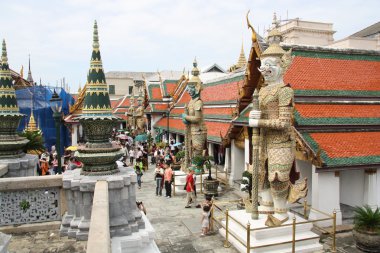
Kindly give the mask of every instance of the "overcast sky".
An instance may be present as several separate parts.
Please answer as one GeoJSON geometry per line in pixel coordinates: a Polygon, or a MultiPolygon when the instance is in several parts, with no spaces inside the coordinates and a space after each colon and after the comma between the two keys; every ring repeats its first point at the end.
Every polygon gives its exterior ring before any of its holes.
{"type": "Polygon", "coordinates": [[[112,0],[48,0],[44,1],[18,0],[0,0],[0,38],[6,38],[10,68],[19,71],[24,64],[24,76],[27,76],[28,54],[31,54],[32,71],[35,82],[41,78],[43,83],[55,86],[58,80],[64,77],[71,87],[71,91],[78,88],[79,82],[83,88],[89,66],[92,43],[93,21],[98,20],[101,53],[105,71],[145,71],[190,69],[194,56],[196,56],[200,67],[217,63],[226,69],[237,61],[243,40],[246,56],[250,47],[250,32],[246,29],[245,17],[247,10],[251,10],[250,19],[256,30],[262,35],[264,27],[269,28],[274,11],[282,19],[298,17],[303,20],[329,22],[333,23],[333,28],[336,32],[334,36],[335,40],[341,39],[379,21],[380,0],[366,0],[362,1],[344,0],[333,1],[329,0],[314,1],[300,0],[279,0],[275,1],[261,0],[112,0]]]}

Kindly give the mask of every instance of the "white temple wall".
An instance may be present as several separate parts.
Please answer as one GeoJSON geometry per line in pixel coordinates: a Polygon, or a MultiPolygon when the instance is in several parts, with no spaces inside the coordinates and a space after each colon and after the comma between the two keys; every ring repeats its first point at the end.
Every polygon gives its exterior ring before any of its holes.
{"type": "Polygon", "coordinates": [[[71,134],[72,146],[77,146],[78,144],[78,124],[72,124],[72,130],[71,134]]]}
{"type": "Polygon", "coordinates": [[[376,189],[377,197],[377,205],[380,209],[380,168],[378,168],[377,171],[376,175],[377,185],[376,189]]]}
{"type": "Polygon", "coordinates": [[[311,203],[312,199],[313,186],[312,181],[312,164],[309,162],[308,161],[296,160],[296,166],[297,170],[301,173],[300,178],[301,179],[306,177],[308,181],[308,194],[306,199],[308,203],[311,203]]]}
{"type": "MultiPolygon", "coordinates": [[[[340,177],[334,172],[322,172],[316,173],[316,169],[314,165],[312,165],[312,186],[313,184],[312,193],[312,206],[316,209],[324,212],[330,214],[332,214],[334,210],[337,212],[337,225],[342,225],[342,215],[340,209],[340,177]]],[[[318,214],[317,214],[310,214],[310,218],[327,218],[318,214]]],[[[322,224],[326,226],[331,225],[331,221],[325,222],[322,224]]]]}
{"type": "Polygon", "coordinates": [[[230,185],[234,185],[233,184],[235,180],[240,180],[245,169],[245,165],[244,160],[245,162],[245,156],[244,158],[245,153],[243,149],[238,148],[236,144],[235,145],[235,140],[232,140],[231,145],[231,172],[229,180],[230,185]]]}
{"type": "Polygon", "coordinates": [[[364,170],[347,170],[339,172],[341,181],[340,192],[341,203],[352,206],[359,206],[363,205],[364,195],[364,170]]]}

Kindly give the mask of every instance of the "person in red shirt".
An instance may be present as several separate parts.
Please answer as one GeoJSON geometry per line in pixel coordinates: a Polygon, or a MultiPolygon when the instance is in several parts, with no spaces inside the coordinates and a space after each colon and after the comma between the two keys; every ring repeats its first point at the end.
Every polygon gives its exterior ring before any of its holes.
{"type": "Polygon", "coordinates": [[[187,201],[187,206],[186,204],[185,208],[191,208],[191,204],[196,202],[196,198],[194,192],[194,186],[195,184],[193,176],[194,172],[195,171],[191,169],[190,168],[189,173],[186,177],[186,183],[187,201]]]}

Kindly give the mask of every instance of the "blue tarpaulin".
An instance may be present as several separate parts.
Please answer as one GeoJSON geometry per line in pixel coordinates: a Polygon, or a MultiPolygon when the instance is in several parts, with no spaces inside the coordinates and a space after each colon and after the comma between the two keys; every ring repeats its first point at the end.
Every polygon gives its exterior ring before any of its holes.
{"type": "MultiPolygon", "coordinates": [[[[33,108],[34,117],[37,123],[37,126],[42,130],[46,148],[51,149],[51,146],[56,144],[56,132],[55,123],[53,117],[53,113],[50,107],[50,100],[55,88],[55,90],[62,100],[62,111],[65,116],[69,113],[69,105],[73,105],[74,101],[73,97],[62,88],[42,86],[37,85],[32,87],[16,90],[16,97],[20,112],[26,115],[20,122],[18,129],[20,132],[24,130],[28,123],[30,118],[31,110],[33,108]]],[[[62,121],[61,128],[61,152],[67,147],[71,145],[71,140],[69,131],[62,121]]]]}

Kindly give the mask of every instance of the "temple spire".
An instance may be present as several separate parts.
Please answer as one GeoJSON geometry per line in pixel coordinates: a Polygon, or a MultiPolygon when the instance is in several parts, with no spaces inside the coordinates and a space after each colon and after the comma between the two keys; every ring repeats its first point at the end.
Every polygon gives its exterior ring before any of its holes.
{"type": "Polygon", "coordinates": [[[31,70],[30,57],[30,53],[29,55],[29,63],[28,74],[27,81],[33,85],[34,83],[32,76],[31,70]]]}
{"type": "Polygon", "coordinates": [[[238,61],[236,65],[237,68],[240,68],[245,66],[247,62],[245,57],[244,48],[243,41],[242,43],[241,50],[238,61]]]}
{"type": "Polygon", "coordinates": [[[93,39],[93,50],[99,50],[99,44],[98,29],[97,22],[95,19],[94,24],[93,39]]]}
{"type": "Polygon", "coordinates": [[[106,80],[104,72],[102,65],[102,61],[99,47],[99,43],[98,28],[96,20],[93,27],[93,48],[90,63],[90,68],[87,76],[86,89],[86,93],[84,101],[83,112],[83,116],[90,117],[97,117],[112,116],[112,110],[110,102],[106,80]]]}
{"type": "Polygon", "coordinates": [[[8,65],[8,61],[6,47],[5,39],[3,39],[2,46],[2,52],[1,63],[4,64],[8,65]]]}

